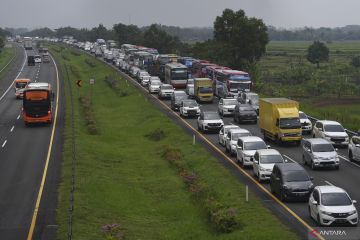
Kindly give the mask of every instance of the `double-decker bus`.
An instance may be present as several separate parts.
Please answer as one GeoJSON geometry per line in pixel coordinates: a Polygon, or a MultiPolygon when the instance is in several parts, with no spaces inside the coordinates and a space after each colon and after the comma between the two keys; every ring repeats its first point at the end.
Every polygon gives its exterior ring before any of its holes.
{"type": "Polygon", "coordinates": [[[176,62],[172,62],[165,65],[165,83],[171,84],[174,88],[185,88],[188,77],[188,70],[186,66],[176,62]]]}
{"type": "Polygon", "coordinates": [[[249,74],[246,72],[235,70],[217,70],[215,73],[215,95],[216,95],[223,98],[224,97],[232,97],[237,96],[239,91],[250,91],[250,90],[252,83],[249,74]]]}
{"type": "Polygon", "coordinates": [[[26,126],[32,123],[51,123],[52,121],[53,110],[52,109],[52,101],[54,96],[51,87],[50,83],[29,83],[23,93],[23,102],[22,117],[26,126]]]}
{"type": "Polygon", "coordinates": [[[206,60],[194,60],[192,66],[191,70],[192,76],[192,77],[197,78],[202,78],[207,77],[206,71],[206,67],[209,66],[216,66],[216,64],[214,64],[206,60]]]}

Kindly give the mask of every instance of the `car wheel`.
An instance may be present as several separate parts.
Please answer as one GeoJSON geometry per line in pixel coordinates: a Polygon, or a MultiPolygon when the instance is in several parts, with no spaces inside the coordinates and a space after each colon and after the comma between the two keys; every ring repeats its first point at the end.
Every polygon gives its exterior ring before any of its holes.
{"type": "Polygon", "coordinates": [[[271,182],[270,185],[270,190],[273,195],[275,192],[273,188],[271,182]]]}
{"type": "Polygon", "coordinates": [[[241,157],[241,164],[242,168],[245,168],[244,161],[243,157],[242,159],[241,157]]]}
{"type": "Polygon", "coordinates": [[[316,169],[313,159],[311,162],[311,169],[314,170],[316,169]]]}
{"type": "Polygon", "coordinates": [[[257,178],[258,182],[261,182],[261,179],[259,171],[257,174],[257,178]]]}
{"type": "Polygon", "coordinates": [[[308,213],[311,219],[313,218],[311,212],[310,206],[308,206],[308,213]]]}
{"type": "Polygon", "coordinates": [[[305,158],[304,154],[302,157],[302,161],[303,165],[307,165],[307,163],[305,159],[305,158]]]}
{"type": "Polygon", "coordinates": [[[354,161],[352,151],[349,151],[349,159],[352,163],[353,159],[354,161]]]}
{"type": "Polygon", "coordinates": [[[322,223],[321,223],[319,214],[317,214],[317,222],[320,227],[322,226],[322,223]]]}

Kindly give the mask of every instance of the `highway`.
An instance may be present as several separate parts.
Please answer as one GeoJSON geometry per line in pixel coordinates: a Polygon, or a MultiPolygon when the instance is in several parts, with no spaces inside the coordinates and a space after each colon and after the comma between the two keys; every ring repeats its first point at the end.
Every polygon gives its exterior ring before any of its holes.
{"type": "MultiPolygon", "coordinates": [[[[308,239],[308,232],[314,229],[318,230],[327,228],[319,228],[316,223],[309,216],[307,202],[298,202],[290,201],[283,203],[275,196],[270,193],[270,187],[268,182],[264,182],[258,183],[253,174],[252,168],[241,168],[236,162],[236,157],[231,156],[225,152],[225,148],[218,143],[218,134],[198,132],[196,118],[188,119],[182,119],[177,112],[172,111],[170,107],[170,100],[159,100],[156,94],[149,94],[145,88],[144,88],[128,75],[113,66],[125,78],[131,80],[145,95],[150,101],[159,106],[162,111],[176,123],[183,127],[184,130],[190,134],[195,134],[197,141],[202,144],[218,158],[220,162],[234,174],[243,183],[249,185],[250,189],[258,195],[263,200],[265,205],[286,224],[294,231],[297,232],[302,239],[308,239]]],[[[313,170],[308,166],[303,166],[314,179],[313,181],[316,186],[321,185],[334,185],[345,189],[353,199],[360,201],[360,192],[357,185],[360,180],[360,165],[349,161],[347,154],[347,148],[341,148],[337,150],[340,157],[340,170],[330,169],[325,169],[313,170]]],[[[289,144],[279,146],[272,142],[266,142],[273,148],[278,150],[283,155],[285,159],[302,164],[302,147],[289,144]]],[[[261,134],[258,124],[236,124],[248,130],[254,135],[263,138],[263,134],[261,134]]],[[[216,97],[212,104],[202,103],[201,108],[207,111],[217,111],[218,104],[218,100],[216,97]]],[[[353,234],[360,236],[360,227],[346,228],[353,234]]],[[[223,118],[225,124],[234,124],[232,116],[223,118]]],[[[307,138],[312,136],[304,136],[307,138]]]]}
{"type": "MultiPolygon", "coordinates": [[[[55,220],[55,213],[57,197],[56,193],[58,182],[60,165],[62,132],[61,127],[54,128],[54,124],[48,125],[37,125],[25,127],[21,117],[22,101],[15,98],[12,82],[15,78],[29,78],[34,82],[50,82],[56,95],[58,91],[57,71],[54,62],[37,64],[33,66],[27,66],[26,60],[27,54],[35,54],[36,50],[24,50],[20,45],[15,45],[18,54],[6,75],[0,82],[0,183],[0,239],[4,240],[39,239],[49,239],[54,238],[56,229],[55,220]]],[[[55,96],[53,113],[57,111],[57,100],[55,96]]],[[[64,110],[59,100],[59,114],[64,110]]]]}

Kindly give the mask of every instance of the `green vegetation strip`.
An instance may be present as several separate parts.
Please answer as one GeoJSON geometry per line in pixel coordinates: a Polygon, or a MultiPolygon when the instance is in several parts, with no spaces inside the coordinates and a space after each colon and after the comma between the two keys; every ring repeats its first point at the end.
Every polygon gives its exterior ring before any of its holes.
{"type": "MultiPolygon", "coordinates": [[[[153,105],[133,87],[129,85],[110,67],[86,55],[75,56],[68,48],[58,51],[60,47],[56,46],[50,50],[59,63],[64,73],[64,63],[74,68],[69,71],[72,87],[65,81],[65,90],[67,99],[70,86],[79,98],[92,97],[92,109],[97,125],[101,130],[97,135],[89,134],[87,123],[80,101],[75,101],[75,113],[77,152],[76,181],[73,234],[73,239],[204,239],[297,239],[296,235],[275,217],[254,194],[250,193],[248,203],[245,199],[245,186],[202,146],[192,144],[192,138],[153,105]],[[84,81],[83,87],[79,88],[75,84],[79,77],[84,81]],[[96,79],[92,91],[89,81],[90,77],[96,79]],[[90,61],[96,65],[91,67],[85,61],[90,61]]],[[[69,198],[71,186],[71,132],[69,116],[66,121],[64,150],[62,172],[62,181],[59,191],[59,202],[57,219],[59,226],[57,239],[67,239],[69,198]]],[[[70,115],[70,101],[66,101],[66,116],[70,115]]]]}
{"type": "MultiPolygon", "coordinates": [[[[16,53],[16,51],[14,47],[10,47],[12,48],[4,48],[0,50],[0,71],[4,68],[15,55],[16,53]]],[[[2,77],[5,76],[9,65],[1,72],[0,73],[0,81],[2,77]]]]}

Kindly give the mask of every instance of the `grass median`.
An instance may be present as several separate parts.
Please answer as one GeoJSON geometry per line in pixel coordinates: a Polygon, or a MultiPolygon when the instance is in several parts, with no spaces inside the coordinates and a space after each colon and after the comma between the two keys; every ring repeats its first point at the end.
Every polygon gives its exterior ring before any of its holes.
{"type": "Polygon", "coordinates": [[[4,68],[14,56],[16,53],[16,51],[14,47],[13,46],[11,47],[7,47],[0,50],[0,77],[1,77],[5,76],[8,68],[4,68]],[[2,70],[4,71],[1,71],[2,70]]]}
{"type": "Polygon", "coordinates": [[[65,63],[68,67],[71,85],[65,81],[66,98],[66,119],[64,153],[62,171],[62,181],[59,191],[59,202],[57,219],[59,226],[57,239],[67,239],[69,196],[71,185],[71,136],[69,91],[71,87],[75,94],[75,116],[77,151],[75,203],[74,212],[73,239],[231,239],[297,239],[298,237],[270,212],[254,194],[250,193],[249,202],[245,202],[245,187],[205,149],[199,145],[192,145],[192,137],[187,134],[156,107],[151,104],[133,86],[129,85],[110,67],[89,56],[82,54],[72,54],[70,50],[53,45],[50,49],[60,65],[64,76],[65,63]],[[216,225],[224,223],[213,221],[220,214],[209,217],[208,204],[214,200],[217,206],[230,207],[237,225],[227,233],[219,232],[216,225]],[[96,133],[89,131],[88,106],[83,100],[91,102],[91,123],[96,125],[96,133]],[[104,79],[109,76],[117,82],[116,87],[104,79]],[[75,84],[78,79],[83,79],[83,86],[77,89],[75,84]],[[89,83],[90,77],[96,80],[91,91],[89,83]],[[77,100],[81,96],[82,101],[77,100]]]}

